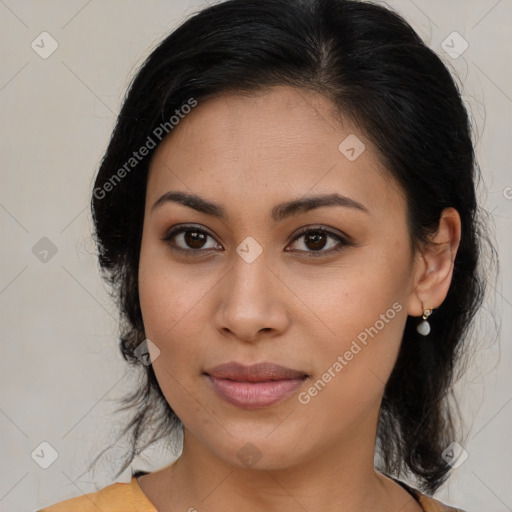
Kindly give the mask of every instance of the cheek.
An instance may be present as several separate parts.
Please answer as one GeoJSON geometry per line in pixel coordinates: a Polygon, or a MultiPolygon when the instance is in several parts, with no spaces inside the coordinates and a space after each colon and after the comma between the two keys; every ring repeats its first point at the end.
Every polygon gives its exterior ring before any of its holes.
{"type": "MultiPolygon", "coordinates": [[[[197,316],[198,312],[195,306],[200,297],[193,293],[188,293],[182,288],[183,284],[169,278],[156,274],[146,276],[140,283],[140,301],[143,320],[146,336],[154,342],[163,351],[169,350],[175,344],[174,353],[181,346],[183,342],[194,338],[195,330],[199,328],[197,316]]],[[[185,348],[191,344],[183,343],[185,348]]]]}
{"type": "Polygon", "coordinates": [[[361,332],[375,324],[384,315],[387,321],[391,315],[393,321],[386,322],[386,329],[381,329],[388,332],[391,340],[399,334],[401,327],[391,331],[397,323],[396,316],[398,307],[392,308],[393,304],[399,303],[401,309],[405,308],[410,274],[409,263],[402,251],[392,252],[383,245],[369,250],[363,249],[355,251],[343,261],[343,265],[333,269],[330,273],[316,279],[303,274],[304,300],[330,330],[330,334],[345,339],[356,336],[361,332]],[[316,282],[316,288],[311,287],[311,282],[316,282]]]}
{"type": "Polygon", "coordinates": [[[192,311],[194,305],[199,298],[201,290],[192,280],[193,274],[189,269],[186,273],[184,265],[178,265],[170,260],[168,251],[164,245],[150,238],[157,235],[148,234],[144,232],[141,249],[138,280],[139,296],[143,319],[146,330],[146,334],[161,337],[163,333],[168,332],[192,311]]]}
{"type": "MultiPolygon", "coordinates": [[[[194,305],[198,302],[197,288],[187,281],[178,270],[170,268],[170,263],[160,249],[145,245],[143,240],[139,269],[139,297],[146,337],[150,339],[161,350],[161,357],[166,358],[173,344],[179,345],[179,340],[185,340],[192,335],[194,311],[194,305]]],[[[173,347],[172,354],[179,354],[178,347],[173,347]]]]}
{"type": "Polygon", "coordinates": [[[158,348],[151,351],[151,359],[156,378],[167,401],[181,419],[196,415],[204,420],[197,400],[189,400],[194,388],[194,380],[199,372],[191,369],[191,362],[200,365],[200,350],[195,340],[202,339],[199,330],[201,323],[197,317],[197,304],[199,297],[187,290],[195,288],[189,286],[185,279],[180,279],[176,272],[170,272],[165,263],[159,263],[157,258],[150,258],[141,253],[141,261],[139,269],[139,296],[146,337],[158,348]]]}
{"type": "Polygon", "coordinates": [[[370,387],[374,393],[381,392],[393,368],[399,350],[407,315],[406,310],[409,276],[408,252],[403,250],[392,251],[395,245],[390,243],[389,248],[384,245],[367,251],[362,250],[342,268],[337,269],[329,279],[323,279],[323,293],[310,294],[308,305],[322,320],[322,324],[328,327],[321,350],[315,353],[317,370],[329,380],[329,375],[323,374],[330,369],[337,377],[333,379],[334,384],[329,386],[336,400],[343,399],[348,407],[364,397],[371,399],[370,387]],[[332,368],[338,360],[338,366],[332,368]],[[341,364],[337,356],[342,358],[341,364]]]}
{"type": "Polygon", "coordinates": [[[336,333],[322,349],[315,352],[315,367],[317,372],[311,380],[309,386],[298,398],[304,412],[315,424],[317,429],[324,432],[330,432],[334,439],[341,432],[348,432],[371,410],[377,411],[387,382],[394,366],[398,354],[406,314],[401,302],[377,301],[373,304],[363,301],[357,304],[355,299],[350,307],[359,306],[353,309],[353,313],[347,314],[345,308],[338,307],[339,316],[334,328],[336,333]],[[338,426],[332,433],[333,424],[338,426]]]}

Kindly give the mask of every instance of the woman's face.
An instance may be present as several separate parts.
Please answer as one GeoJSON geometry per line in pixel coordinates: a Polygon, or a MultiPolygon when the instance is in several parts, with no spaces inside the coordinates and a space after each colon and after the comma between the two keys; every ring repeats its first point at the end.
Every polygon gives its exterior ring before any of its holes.
{"type": "Polygon", "coordinates": [[[185,426],[185,441],[230,464],[270,469],[284,468],[326,453],[338,457],[350,448],[373,460],[376,424],[383,391],[398,354],[401,337],[414,292],[415,259],[410,247],[405,200],[399,187],[380,164],[369,140],[352,125],[336,123],[328,100],[317,94],[287,87],[278,87],[252,95],[224,95],[198,104],[163,141],[152,159],[148,182],[139,274],[140,302],[155,373],[165,397],[185,426]],[[272,363],[295,371],[282,373],[266,364],[258,369],[214,369],[224,363],[272,363]],[[186,205],[170,193],[193,196],[186,205]],[[323,206],[317,198],[330,199],[323,206]]]}

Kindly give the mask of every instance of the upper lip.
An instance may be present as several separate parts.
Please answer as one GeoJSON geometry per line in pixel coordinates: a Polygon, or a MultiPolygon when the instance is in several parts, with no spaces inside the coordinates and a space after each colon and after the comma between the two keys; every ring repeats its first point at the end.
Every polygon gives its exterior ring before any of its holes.
{"type": "Polygon", "coordinates": [[[271,362],[263,362],[250,365],[246,365],[236,362],[228,362],[215,366],[204,373],[216,378],[238,381],[260,382],[261,381],[293,379],[307,377],[305,372],[288,368],[271,362]]]}

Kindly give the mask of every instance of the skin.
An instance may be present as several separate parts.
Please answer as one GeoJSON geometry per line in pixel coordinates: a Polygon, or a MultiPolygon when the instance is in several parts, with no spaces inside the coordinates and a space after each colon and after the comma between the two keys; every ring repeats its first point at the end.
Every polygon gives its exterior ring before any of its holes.
{"type": "Polygon", "coordinates": [[[382,166],[370,140],[346,120],[337,123],[331,103],[319,94],[283,86],[248,95],[224,94],[199,103],[160,145],[152,160],[148,181],[139,273],[140,300],[146,335],[160,352],[150,347],[154,370],[165,397],[184,424],[184,448],[176,463],[137,479],[142,490],[160,512],[194,510],[310,512],[419,511],[422,507],[400,486],[373,468],[378,415],[384,388],[396,360],[407,315],[420,317],[424,307],[437,308],[447,295],[460,236],[460,218],[454,209],[446,209],[433,242],[413,250],[408,232],[405,200],[402,190],[382,166]],[[233,360],[248,364],[267,360],[311,375],[295,395],[264,409],[245,410],[226,403],[215,393],[203,371],[218,364],[233,360]],[[297,399],[346,351],[361,332],[374,324],[397,302],[402,308],[307,405],[297,399]],[[275,222],[269,216],[274,205],[307,195],[330,194],[336,192],[363,204],[367,211],[345,206],[322,207],[275,222]],[[166,202],[152,210],[157,198],[170,190],[191,193],[224,206],[228,216],[224,221],[175,202],[166,202]],[[323,227],[354,241],[337,252],[327,252],[341,243],[328,236],[323,247],[295,234],[304,226],[323,227]],[[209,238],[191,248],[182,233],[167,241],[162,240],[172,227],[187,223],[209,232],[209,238]],[[367,147],[357,159],[351,162],[337,148],[349,134],[355,134],[367,147]],[[250,235],[264,250],[251,264],[245,261],[235,250],[250,235]],[[249,468],[236,455],[249,442],[262,458],[249,468]],[[204,252],[189,258],[171,250],[172,246],[204,252]],[[313,251],[324,251],[324,257],[307,257],[313,251]]]}

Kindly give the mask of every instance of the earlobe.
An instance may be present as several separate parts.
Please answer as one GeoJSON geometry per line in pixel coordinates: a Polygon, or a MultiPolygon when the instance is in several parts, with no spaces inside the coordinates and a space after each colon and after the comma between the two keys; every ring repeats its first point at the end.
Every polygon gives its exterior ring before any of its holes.
{"type": "Polygon", "coordinates": [[[444,209],[440,219],[438,231],[430,237],[429,241],[423,245],[421,252],[417,259],[417,272],[414,289],[410,295],[408,307],[408,314],[412,316],[420,316],[424,314],[424,308],[438,308],[446,298],[452,279],[455,258],[459,246],[461,234],[461,223],[459,213],[452,207],[444,209]]]}

